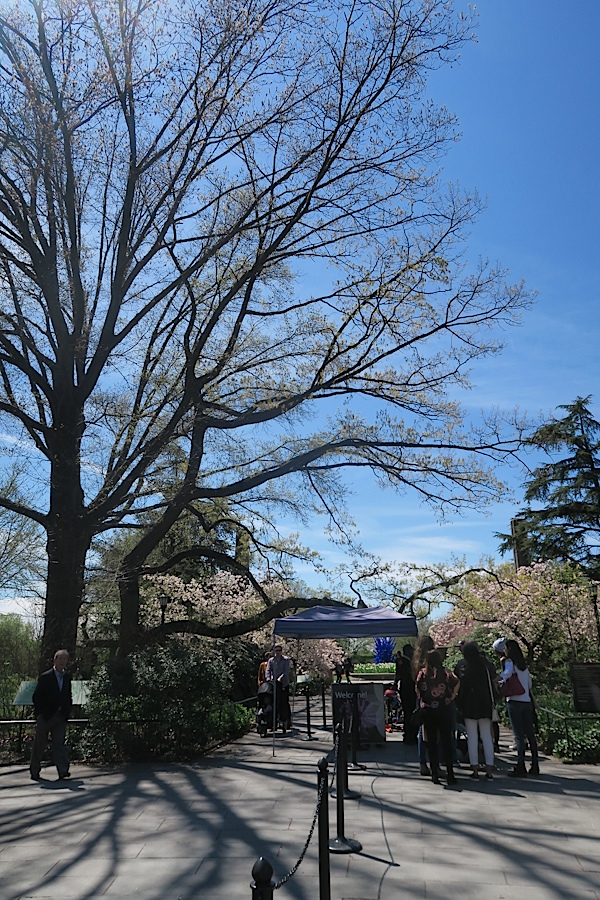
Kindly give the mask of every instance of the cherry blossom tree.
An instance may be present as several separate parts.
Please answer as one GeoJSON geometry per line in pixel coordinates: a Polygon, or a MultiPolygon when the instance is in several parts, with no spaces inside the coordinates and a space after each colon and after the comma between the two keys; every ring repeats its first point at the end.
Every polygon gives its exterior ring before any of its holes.
{"type": "MultiPolygon", "coordinates": [[[[242,635],[266,651],[273,647],[273,616],[262,625],[257,624],[266,619],[262,596],[246,578],[224,571],[199,581],[186,582],[177,576],[167,575],[147,576],[142,583],[142,623],[145,629],[145,642],[160,639],[174,626],[173,631],[222,638],[242,635]],[[160,599],[161,594],[169,599],[165,612],[165,628],[161,624],[160,599]]],[[[304,639],[300,641],[282,641],[284,652],[292,658],[298,673],[313,674],[325,679],[329,678],[336,662],[341,662],[344,654],[337,641],[304,639]]],[[[287,597],[287,589],[277,582],[264,587],[275,603],[287,597]]]]}
{"type": "Polygon", "coordinates": [[[472,635],[476,628],[486,628],[497,636],[512,637],[522,644],[530,661],[540,660],[547,665],[554,659],[563,663],[579,659],[595,658],[598,654],[598,635],[593,607],[590,601],[590,584],[577,569],[570,566],[550,563],[540,563],[529,567],[522,567],[515,573],[511,565],[502,565],[493,573],[470,575],[462,584],[452,610],[431,628],[432,637],[439,643],[456,643],[455,639],[472,635]]]}

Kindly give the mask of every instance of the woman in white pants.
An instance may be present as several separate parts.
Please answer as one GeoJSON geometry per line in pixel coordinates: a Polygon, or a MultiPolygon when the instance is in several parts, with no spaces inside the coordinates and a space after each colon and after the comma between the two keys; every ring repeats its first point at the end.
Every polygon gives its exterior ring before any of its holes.
{"type": "Polygon", "coordinates": [[[485,777],[489,780],[493,779],[494,753],[492,731],[492,712],[494,704],[493,686],[493,678],[485,658],[474,641],[469,641],[464,645],[463,652],[465,663],[457,703],[463,716],[467,733],[469,762],[473,771],[471,777],[478,780],[480,771],[478,741],[479,737],[483,746],[485,763],[485,777]]]}

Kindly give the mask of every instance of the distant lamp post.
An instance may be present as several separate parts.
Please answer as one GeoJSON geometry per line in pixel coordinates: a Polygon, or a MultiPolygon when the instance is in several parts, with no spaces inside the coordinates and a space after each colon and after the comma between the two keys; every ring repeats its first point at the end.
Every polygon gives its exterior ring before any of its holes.
{"type": "Polygon", "coordinates": [[[161,611],[161,626],[165,625],[165,617],[166,609],[168,605],[169,599],[165,594],[162,594],[158,597],[161,611]]]}

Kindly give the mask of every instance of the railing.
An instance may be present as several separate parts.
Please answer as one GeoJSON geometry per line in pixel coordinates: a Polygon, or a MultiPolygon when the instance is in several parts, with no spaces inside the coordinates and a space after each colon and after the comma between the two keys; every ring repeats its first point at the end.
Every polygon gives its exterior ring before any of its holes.
{"type": "Polygon", "coordinates": [[[600,714],[588,713],[580,713],[567,715],[545,707],[536,706],[538,717],[542,717],[545,721],[546,742],[548,751],[551,753],[558,739],[565,738],[570,756],[574,754],[574,732],[585,735],[587,728],[591,725],[600,725],[600,714]]]}
{"type": "MultiPolygon", "coordinates": [[[[0,720],[0,732],[3,736],[0,739],[0,752],[6,752],[10,755],[16,754],[18,757],[22,757],[24,748],[25,733],[27,729],[31,730],[31,740],[35,731],[36,721],[34,718],[27,718],[23,717],[18,719],[8,719],[0,720]]],[[[89,723],[89,719],[78,718],[69,720],[68,725],[78,727],[86,727],[89,723]]]]}
{"type": "MultiPolygon", "coordinates": [[[[155,737],[163,740],[166,746],[174,746],[178,755],[182,753],[184,727],[178,722],[163,723],[163,730],[159,732],[154,730],[160,720],[151,718],[116,718],[111,721],[120,752],[133,741],[146,740],[149,732],[155,737]]],[[[22,759],[30,747],[35,733],[36,721],[33,717],[10,719],[0,719],[0,756],[4,761],[22,759]]],[[[67,725],[69,731],[82,731],[91,724],[89,718],[69,718],[67,725]]],[[[238,706],[244,706],[256,701],[254,697],[235,702],[238,706]]],[[[217,712],[220,730],[222,728],[224,710],[220,708],[217,712]]],[[[202,753],[221,741],[200,747],[202,753]]],[[[203,734],[202,728],[198,728],[198,734],[203,734]]]]}

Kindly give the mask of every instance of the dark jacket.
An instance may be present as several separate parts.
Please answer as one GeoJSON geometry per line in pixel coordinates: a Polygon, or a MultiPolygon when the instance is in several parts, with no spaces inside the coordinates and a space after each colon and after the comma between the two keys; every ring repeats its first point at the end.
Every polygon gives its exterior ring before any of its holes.
{"type": "Polygon", "coordinates": [[[486,664],[483,660],[480,665],[473,667],[466,663],[462,669],[462,675],[460,679],[460,688],[457,700],[457,705],[464,718],[475,719],[490,719],[492,715],[492,708],[493,682],[486,664]]]}
{"type": "Polygon", "coordinates": [[[42,715],[45,720],[51,719],[54,714],[60,710],[66,719],[70,717],[72,702],[71,675],[66,670],[63,674],[63,680],[62,691],[59,690],[58,682],[54,668],[41,674],[33,694],[33,702],[36,715],[42,715]]]}

